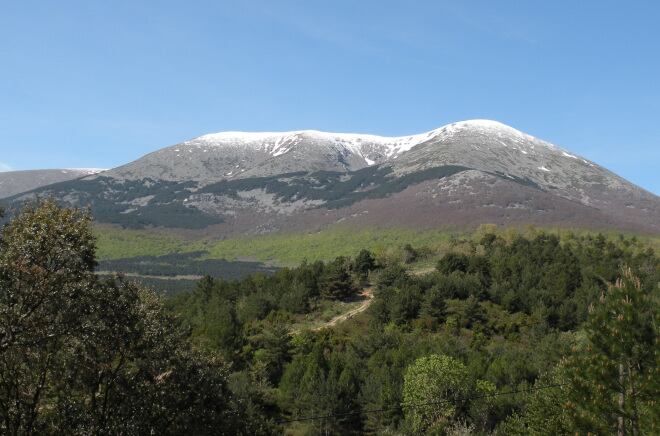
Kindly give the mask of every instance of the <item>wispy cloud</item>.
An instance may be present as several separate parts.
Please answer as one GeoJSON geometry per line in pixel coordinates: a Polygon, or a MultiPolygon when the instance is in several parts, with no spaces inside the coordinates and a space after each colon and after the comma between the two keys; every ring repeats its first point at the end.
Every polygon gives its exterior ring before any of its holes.
{"type": "Polygon", "coordinates": [[[12,169],[9,165],[5,163],[0,161],[0,172],[7,171],[13,170],[12,169]]]}

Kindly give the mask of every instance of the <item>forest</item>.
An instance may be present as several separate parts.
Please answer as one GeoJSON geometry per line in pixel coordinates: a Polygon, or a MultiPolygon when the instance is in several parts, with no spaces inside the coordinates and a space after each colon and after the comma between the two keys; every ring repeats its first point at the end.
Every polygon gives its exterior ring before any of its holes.
{"type": "Polygon", "coordinates": [[[457,240],[447,252],[434,253],[426,247],[402,246],[403,257],[385,257],[366,249],[328,261],[302,262],[299,266],[230,280],[207,274],[192,291],[163,296],[121,276],[101,277],[96,274],[95,243],[89,214],[46,201],[29,206],[3,226],[0,242],[0,432],[10,434],[421,434],[460,435],[657,434],[660,430],[660,343],[658,333],[660,289],[660,260],[654,250],[634,237],[609,238],[599,234],[551,234],[540,231],[533,235],[485,233],[478,239],[457,240]],[[340,323],[312,328],[294,328],[298,320],[317,316],[322,305],[355,300],[369,291],[368,308],[340,323]]]}

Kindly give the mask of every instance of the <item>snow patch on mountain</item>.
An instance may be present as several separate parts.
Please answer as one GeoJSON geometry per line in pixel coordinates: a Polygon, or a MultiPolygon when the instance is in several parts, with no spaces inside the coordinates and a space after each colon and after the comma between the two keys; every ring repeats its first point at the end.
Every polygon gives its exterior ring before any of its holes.
{"type": "MultiPolygon", "coordinates": [[[[533,137],[497,121],[478,119],[452,123],[424,133],[403,136],[391,137],[368,134],[326,132],[315,130],[307,130],[276,132],[252,132],[230,131],[207,134],[183,143],[185,145],[191,145],[201,147],[211,146],[220,147],[243,147],[265,152],[274,157],[280,156],[288,152],[297,144],[306,140],[325,143],[330,143],[347,150],[362,157],[369,166],[377,162],[366,156],[366,149],[377,147],[381,149],[386,158],[392,159],[422,143],[431,140],[444,140],[466,130],[483,133],[488,135],[516,137],[523,141],[533,140],[533,137]]],[[[521,150],[525,155],[527,151],[521,150]]]]}
{"type": "Polygon", "coordinates": [[[286,132],[221,132],[204,135],[183,144],[192,145],[206,144],[212,146],[225,146],[248,147],[266,152],[275,158],[290,151],[293,146],[305,140],[311,140],[317,142],[330,143],[366,158],[363,154],[365,146],[377,146],[384,147],[386,156],[391,157],[408,150],[414,146],[434,136],[436,131],[421,134],[397,137],[387,137],[375,135],[363,134],[325,132],[314,130],[302,130],[286,132]]]}
{"type": "Polygon", "coordinates": [[[63,173],[72,172],[80,173],[86,175],[91,175],[100,173],[109,170],[106,168],[68,168],[61,170],[63,173]]]}

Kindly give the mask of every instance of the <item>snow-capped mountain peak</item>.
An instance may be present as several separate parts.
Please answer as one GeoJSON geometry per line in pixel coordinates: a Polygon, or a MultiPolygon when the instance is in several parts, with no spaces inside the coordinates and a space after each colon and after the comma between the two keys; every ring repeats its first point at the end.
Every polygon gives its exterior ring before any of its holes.
{"type": "Polygon", "coordinates": [[[289,151],[291,146],[306,140],[333,144],[344,147],[353,152],[360,154],[365,145],[378,146],[383,148],[388,157],[409,149],[432,136],[436,131],[426,132],[428,133],[396,137],[390,137],[367,134],[326,132],[315,130],[300,130],[296,131],[274,132],[245,132],[233,131],[221,132],[204,135],[183,144],[190,145],[204,144],[211,146],[239,146],[250,147],[268,152],[272,156],[279,156],[289,151]]]}
{"type": "Polygon", "coordinates": [[[194,179],[207,183],[238,178],[261,177],[300,171],[314,172],[319,170],[346,172],[376,165],[389,165],[402,174],[431,166],[443,164],[465,165],[476,169],[510,173],[532,180],[536,183],[545,182],[563,186],[562,178],[576,166],[593,166],[591,162],[497,121],[482,119],[473,119],[453,123],[422,133],[400,136],[383,136],[370,134],[325,132],[317,130],[303,130],[276,132],[253,132],[229,131],[207,134],[176,145],[159,150],[125,166],[111,170],[104,174],[131,179],[148,177],[153,179],[174,180],[194,179]]]}
{"type": "MultiPolygon", "coordinates": [[[[338,133],[309,130],[281,132],[224,132],[209,134],[158,150],[126,165],[51,188],[61,198],[93,201],[111,222],[132,222],[172,225],[172,213],[188,225],[202,226],[222,223],[225,229],[264,231],[297,225],[290,220],[300,219],[299,225],[307,230],[309,223],[364,219],[370,222],[392,225],[396,216],[400,216],[399,224],[417,226],[427,223],[514,222],[519,217],[531,217],[539,222],[616,224],[648,229],[658,229],[658,198],[586,159],[496,121],[475,119],[449,124],[423,133],[393,137],[356,133],[338,133]],[[190,216],[197,216],[198,223],[189,223],[190,216]]],[[[58,177],[74,178],[58,170],[58,177]]],[[[17,176],[8,175],[8,182],[18,180],[17,176]]]]}
{"type": "Polygon", "coordinates": [[[525,140],[532,140],[534,137],[497,121],[482,119],[474,119],[448,124],[433,130],[418,134],[399,136],[384,136],[369,134],[328,132],[316,130],[304,130],[273,132],[259,132],[229,131],[207,134],[182,143],[188,145],[226,147],[249,147],[260,151],[264,151],[274,157],[287,153],[293,146],[306,140],[329,143],[344,147],[355,154],[363,155],[365,146],[378,147],[387,158],[396,158],[399,154],[409,150],[419,144],[435,138],[446,139],[459,132],[466,131],[480,132],[489,135],[518,137],[525,140]]]}

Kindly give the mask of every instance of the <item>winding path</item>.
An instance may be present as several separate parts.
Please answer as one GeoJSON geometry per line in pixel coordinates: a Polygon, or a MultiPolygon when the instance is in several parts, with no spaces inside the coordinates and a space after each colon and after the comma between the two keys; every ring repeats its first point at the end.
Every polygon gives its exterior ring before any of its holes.
{"type": "Polygon", "coordinates": [[[360,294],[361,295],[366,298],[360,306],[347,312],[337,316],[333,318],[329,321],[313,329],[313,331],[317,331],[325,328],[329,328],[341,323],[366,310],[370,305],[373,301],[373,295],[374,287],[372,286],[370,287],[364,288],[360,294]]]}

